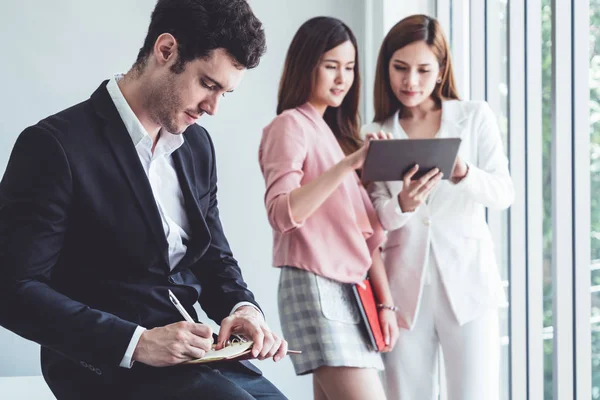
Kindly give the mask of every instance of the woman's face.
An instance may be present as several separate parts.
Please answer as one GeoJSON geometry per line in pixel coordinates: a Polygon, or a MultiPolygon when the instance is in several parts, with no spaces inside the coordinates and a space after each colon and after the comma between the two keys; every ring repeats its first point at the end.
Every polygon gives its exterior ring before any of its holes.
{"type": "Polygon", "coordinates": [[[341,105],[346,95],[352,86],[354,79],[354,75],[356,55],[356,51],[351,41],[347,41],[324,53],[317,68],[317,77],[311,93],[310,101],[313,106],[324,113],[327,107],[337,107],[341,105]]]}
{"type": "Polygon", "coordinates": [[[390,59],[389,64],[389,78],[392,91],[403,106],[408,107],[415,107],[429,99],[438,82],[437,81],[441,76],[442,72],[439,67],[439,61],[426,42],[422,41],[418,41],[396,50],[390,59]]]}

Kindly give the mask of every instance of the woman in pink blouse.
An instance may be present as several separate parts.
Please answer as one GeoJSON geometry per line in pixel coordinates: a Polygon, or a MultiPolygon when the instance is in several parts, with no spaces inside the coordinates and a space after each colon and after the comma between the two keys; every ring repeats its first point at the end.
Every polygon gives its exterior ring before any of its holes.
{"type": "Polygon", "coordinates": [[[363,166],[368,143],[363,144],[359,137],[358,112],[360,83],[356,39],[348,27],[336,18],[318,17],[305,22],[298,30],[289,48],[279,89],[277,116],[264,130],[259,153],[260,166],[266,182],[265,202],[269,221],[274,231],[273,265],[281,268],[278,300],[282,328],[291,348],[301,349],[303,354],[292,358],[297,375],[313,373],[315,399],[384,399],[385,395],[377,373],[383,366],[380,355],[369,347],[351,286],[369,274],[380,306],[379,316],[388,351],[394,346],[398,335],[398,328],[387,280],[380,253],[380,246],[384,240],[384,233],[371,203],[355,171],[363,166]]]}

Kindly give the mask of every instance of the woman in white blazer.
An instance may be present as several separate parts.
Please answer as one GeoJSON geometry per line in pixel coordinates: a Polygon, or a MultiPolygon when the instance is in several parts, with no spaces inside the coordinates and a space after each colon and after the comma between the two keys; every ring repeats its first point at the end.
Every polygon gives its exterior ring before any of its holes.
{"type": "Polygon", "coordinates": [[[362,127],[363,134],[380,131],[388,132],[398,139],[459,137],[462,141],[452,175],[445,181],[436,169],[419,180],[410,180],[419,166],[408,172],[403,181],[377,182],[369,185],[369,192],[382,224],[388,232],[383,254],[401,331],[397,345],[393,351],[384,355],[386,389],[389,400],[427,400],[437,398],[438,351],[441,346],[444,357],[449,400],[496,400],[499,396],[499,346],[498,307],[505,299],[494,253],[494,247],[485,216],[485,208],[504,209],[512,205],[514,190],[496,119],[490,107],[484,101],[460,101],[455,86],[448,45],[438,21],[423,15],[415,15],[401,21],[393,27],[384,40],[379,53],[375,82],[375,122],[362,127]]]}

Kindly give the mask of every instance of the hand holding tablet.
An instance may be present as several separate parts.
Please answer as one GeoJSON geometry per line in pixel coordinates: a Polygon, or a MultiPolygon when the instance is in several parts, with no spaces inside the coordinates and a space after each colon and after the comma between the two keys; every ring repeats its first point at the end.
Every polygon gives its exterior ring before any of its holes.
{"type": "Polygon", "coordinates": [[[402,189],[398,194],[398,203],[403,213],[404,212],[413,212],[425,201],[431,192],[437,185],[444,175],[438,168],[433,168],[418,179],[413,181],[412,177],[418,172],[418,165],[416,165],[404,176],[402,189]]]}
{"type": "Polygon", "coordinates": [[[412,175],[411,179],[415,180],[420,178],[436,167],[443,173],[443,179],[451,178],[454,165],[461,142],[461,138],[442,138],[440,139],[404,139],[376,140],[371,142],[365,160],[362,173],[362,181],[402,181],[404,177],[415,165],[419,166],[418,170],[412,175]]]}

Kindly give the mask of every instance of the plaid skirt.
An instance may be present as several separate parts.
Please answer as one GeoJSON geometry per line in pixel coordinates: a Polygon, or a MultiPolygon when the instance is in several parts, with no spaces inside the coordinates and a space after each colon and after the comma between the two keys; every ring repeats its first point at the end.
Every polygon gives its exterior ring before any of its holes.
{"type": "Polygon", "coordinates": [[[281,267],[281,271],[278,294],[278,302],[280,319],[284,336],[292,349],[301,350],[303,354],[290,356],[297,375],[307,374],[322,366],[369,368],[380,370],[384,368],[380,354],[370,350],[360,313],[350,285],[331,280],[307,271],[293,267],[281,267]]]}

